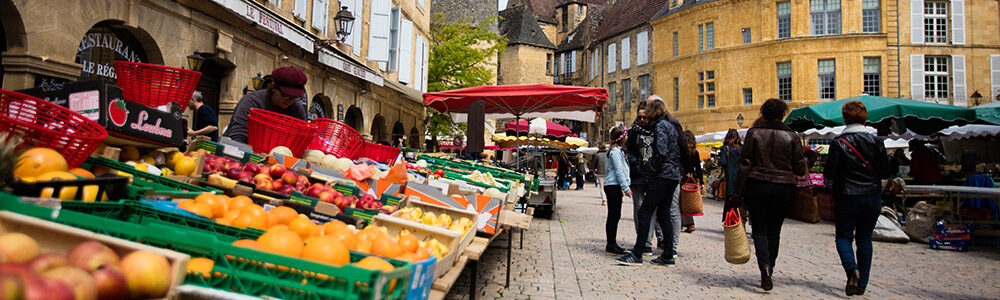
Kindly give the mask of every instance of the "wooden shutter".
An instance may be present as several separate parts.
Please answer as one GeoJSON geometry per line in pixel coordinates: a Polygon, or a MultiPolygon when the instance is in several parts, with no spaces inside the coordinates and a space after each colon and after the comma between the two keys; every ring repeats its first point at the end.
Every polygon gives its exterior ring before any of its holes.
{"type": "Polygon", "coordinates": [[[368,60],[373,61],[384,62],[388,62],[390,43],[389,38],[390,34],[391,12],[391,0],[371,0],[371,9],[369,25],[368,60]]]}
{"type": "Polygon", "coordinates": [[[418,90],[423,90],[423,81],[421,80],[423,75],[423,37],[420,35],[416,35],[415,49],[414,70],[414,88],[418,90]]]}
{"type": "Polygon", "coordinates": [[[959,45],[963,45],[966,43],[965,28],[964,0],[951,0],[952,34],[952,44],[959,45]]]}
{"type": "Polygon", "coordinates": [[[952,71],[953,93],[953,105],[963,107],[967,107],[967,99],[966,74],[966,67],[964,55],[952,55],[952,71]]]}
{"type": "Polygon", "coordinates": [[[991,98],[986,102],[992,101],[996,101],[998,95],[1000,95],[1000,55],[990,55],[991,84],[991,98]]]}
{"type": "Polygon", "coordinates": [[[315,29],[320,30],[325,36],[326,34],[327,17],[329,10],[329,0],[313,0],[313,8],[311,26],[315,29]]]}
{"type": "Polygon", "coordinates": [[[911,74],[910,78],[911,92],[911,99],[916,100],[924,100],[924,55],[915,54],[910,56],[910,70],[911,74]]]}
{"type": "Polygon", "coordinates": [[[648,53],[649,55],[648,46],[648,31],[644,31],[637,34],[637,65],[642,65],[648,63],[648,53]]]}
{"type": "Polygon", "coordinates": [[[354,46],[352,51],[356,56],[361,56],[362,45],[363,37],[362,27],[363,22],[362,18],[364,11],[364,0],[344,0],[343,3],[354,1],[353,9],[351,10],[356,19],[353,23],[353,27],[351,39],[353,39],[353,44],[354,46]]]}
{"type": "Polygon", "coordinates": [[[308,6],[307,8],[308,1],[306,0],[295,0],[294,2],[293,15],[297,18],[301,20],[306,20],[308,12],[308,6]]]}
{"type": "Polygon", "coordinates": [[[410,21],[405,19],[401,19],[399,34],[399,46],[398,53],[399,57],[398,62],[398,82],[407,83],[411,82],[412,66],[413,59],[412,50],[413,28],[413,23],[410,21]]]}
{"type": "Polygon", "coordinates": [[[560,53],[560,55],[558,60],[558,64],[557,71],[558,69],[558,74],[564,74],[568,73],[567,70],[567,66],[565,66],[565,53],[560,53]]]}
{"type": "Polygon", "coordinates": [[[607,56],[607,68],[608,68],[607,72],[614,72],[616,68],[616,51],[617,53],[616,44],[612,43],[608,45],[608,49],[606,54],[607,56]]]}
{"type": "Polygon", "coordinates": [[[429,44],[425,41],[423,41],[423,50],[422,57],[423,55],[422,68],[423,68],[422,77],[423,87],[422,92],[427,92],[427,87],[429,64],[428,65],[429,55],[429,44]]]}
{"type": "Polygon", "coordinates": [[[630,37],[624,37],[621,42],[621,69],[624,70],[630,68],[631,59],[630,52],[630,37]]]}
{"type": "Polygon", "coordinates": [[[570,70],[571,68],[571,73],[575,73],[577,70],[577,59],[576,55],[577,51],[576,52],[575,50],[571,52],[571,60],[570,65],[571,63],[570,70]]]}
{"type": "Polygon", "coordinates": [[[916,44],[920,44],[924,43],[924,0],[911,0],[910,4],[911,4],[910,12],[911,18],[910,17],[911,35],[911,43],[916,44]]]}

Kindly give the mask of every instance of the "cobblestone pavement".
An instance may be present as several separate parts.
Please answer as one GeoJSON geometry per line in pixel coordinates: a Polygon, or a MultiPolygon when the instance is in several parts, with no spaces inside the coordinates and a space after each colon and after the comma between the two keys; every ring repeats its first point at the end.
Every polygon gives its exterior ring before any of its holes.
{"type": "MultiPolygon", "coordinates": [[[[478,296],[483,299],[644,299],[709,298],[765,299],[848,298],[842,293],[846,279],[834,246],[834,225],[826,220],[815,225],[786,219],[782,234],[781,249],[774,272],[774,290],[764,293],[759,287],[759,273],[754,259],[744,265],[731,265],[724,261],[721,215],[722,202],[705,199],[705,216],[695,217],[697,231],[681,234],[676,267],[663,267],[650,264],[651,256],[645,256],[644,265],[636,267],[619,266],[603,251],[605,243],[604,224],[607,208],[602,206],[599,191],[591,184],[582,191],[560,191],[557,210],[551,220],[535,218],[529,231],[524,233],[522,250],[518,248],[519,235],[515,232],[510,288],[503,288],[506,267],[505,236],[498,238],[484,254],[479,265],[478,296]]],[[[918,243],[896,244],[876,242],[871,279],[865,297],[873,299],[1000,299],[1000,251],[994,248],[962,253],[927,249],[927,245],[918,243]]],[[[624,247],[633,243],[635,238],[631,203],[624,203],[618,243],[624,247]]],[[[468,296],[470,267],[466,269],[446,298],[463,299],[468,296]]]]}

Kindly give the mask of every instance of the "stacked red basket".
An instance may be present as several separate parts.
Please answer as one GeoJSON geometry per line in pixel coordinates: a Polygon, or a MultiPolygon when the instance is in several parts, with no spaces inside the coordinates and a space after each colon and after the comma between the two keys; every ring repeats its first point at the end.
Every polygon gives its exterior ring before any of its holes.
{"type": "Polygon", "coordinates": [[[324,118],[320,118],[312,121],[318,128],[316,136],[308,148],[318,150],[337,157],[342,157],[351,158],[363,148],[365,142],[363,138],[357,131],[346,124],[332,119],[324,118]]]}
{"type": "Polygon", "coordinates": [[[0,89],[0,132],[10,132],[14,135],[22,137],[24,142],[18,148],[33,147],[47,147],[55,150],[64,156],[70,167],[77,167],[90,155],[107,136],[107,132],[102,126],[82,115],[62,106],[37,98],[16,92],[0,89]]]}
{"type": "Polygon", "coordinates": [[[248,126],[248,136],[249,144],[253,147],[253,151],[257,153],[269,153],[274,147],[283,146],[288,147],[292,152],[295,157],[302,157],[303,152],[316,136],[317,132],[317,125],[296,118],[273,112],[261,109],[251,109],[248,126]]]}
{"type": "Polygon", "coordinates": [[[177,103],[182,111],[186,108],[201,76],[200,72],[152,64],[123,61],[115,61],[114,64],[118,87],[122,89],[123,95],[127,100],[153,107],[158,107],[173,102],[177,103]]]}
{"type": "Polygon", "coordinates": [[[365,142],[363,148],[351,159],[368,158],[378,162],[387,163],[385,164],[393,165],[401,151],[399,148],[369,142],[365,142]]]}

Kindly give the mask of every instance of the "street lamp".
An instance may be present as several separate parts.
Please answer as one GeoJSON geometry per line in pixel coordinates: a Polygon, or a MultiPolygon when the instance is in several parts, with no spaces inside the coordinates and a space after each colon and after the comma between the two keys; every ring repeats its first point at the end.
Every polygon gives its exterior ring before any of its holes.
{"type": "Polygon", "coordinates": [[[253,89],[252,90],[248,87],[243,88],[243,93],[244,95],[252,91],[260,90],[263,86],[263,84],[265,80],[265,78],[261,77],[261,73],[257,73],[257,75],[256,76],[251,78],[252,84],[253,89]]]}
{"type": "Polygon", "coordinates": [[[194,54],[187,56],[187,62],[190,70],[196,71],[200,71],[204,63],[207,59],[201,56],[198,52],[194,52],[194,54]]]}
{"type": "Polygon", "coordinates": [[[983,96],[978,91],[974,91],[974,92],[970,97],[974,105],[972,106],[977,106],[981,104],[982,104],[983,96]]]}
{"type": "Polygon", "coordinates": [[[337,14],[334,19],[337,25],[337,33],[341,41],[343,41],[352,33],[353,25],[355,18],[351,12],[349,11],[347,6],[342,6],[340,11],[337,14]]]}

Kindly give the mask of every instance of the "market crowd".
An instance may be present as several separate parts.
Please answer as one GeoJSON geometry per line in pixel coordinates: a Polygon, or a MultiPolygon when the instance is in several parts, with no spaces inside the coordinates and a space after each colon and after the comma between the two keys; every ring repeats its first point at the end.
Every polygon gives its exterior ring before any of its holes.
{"type": "MultiPolygon", "coordinates": [[[[642,265],[644,255],[652,255],[655,247],[663,250],[649,262],[658,265],[675,265],[678,258],[676,251],[681,231],[692,233],[695,229],[693,217],[680,215],[681,185],[686,183],[704,186],[702,165],[693,133],[684,129],[682,124],[670,115],[661,97],[653,95],[637,106],[637,118],[630,127],[618,126],[609,129],[608,147],[597,154],[595,172],[603,176],[603,190],[608,211],[606,225],[607,244],[604,251],[619,256],[615,263],[631,266],[642,265]],[[630,250],[617,245],[617,234],[623,201],[633,201],[636,239],[630,250]]],[[[760,114],[742,140],[737,130],[729,129],[716,159],[723,178],[716,188],[716,195],[724,199],[724,212],[739,212],[739,222],[745,223],[747,215],[752,231],[752,242],[761,278],[760,286],[764,291],[773,289],[772,276],[777,263],[783,221],[794,200],[797,179],[805,175],[819,154],[804,145],[798,134],[782,122],[789,108],[784,101],[769,99],[760,107],[760,114]]],[[[868,283],[872,254],[872,235],[881,207],[882,180],[891,176],[893,166],[882,141],[863,129],[868,111],[860,101],[844,104],[842,111],[847,126],[841,135],[832,141],[824,174],[825,184],[833,190],[836,222],[835,243],[846,277],[845,294],[850,295],[863,295],[868,283]]],[[[732,247],[728,242],[723,247],[732,247]]]]}

